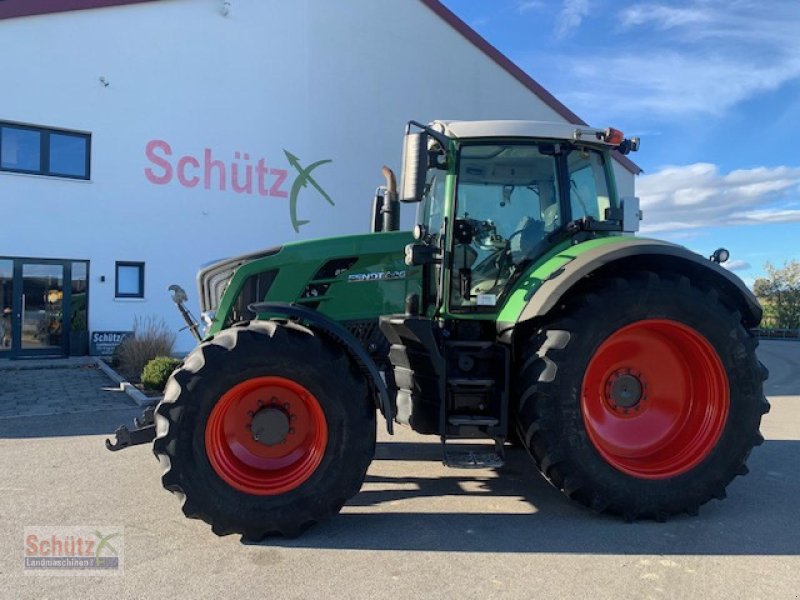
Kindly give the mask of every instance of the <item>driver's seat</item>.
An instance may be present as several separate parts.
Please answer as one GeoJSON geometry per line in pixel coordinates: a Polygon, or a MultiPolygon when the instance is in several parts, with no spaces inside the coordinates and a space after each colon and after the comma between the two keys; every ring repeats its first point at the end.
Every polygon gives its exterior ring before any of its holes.
{"type": "Polygon", "coordinates": [[[519,234],[516,240],[511,240],[512,261],[516,264],[525,259],[535,258],[546,247],[545,232],[545,225],[543,221],[535,219],[529,216],[525,216],[521,220],[516,230],[519,234]]]}

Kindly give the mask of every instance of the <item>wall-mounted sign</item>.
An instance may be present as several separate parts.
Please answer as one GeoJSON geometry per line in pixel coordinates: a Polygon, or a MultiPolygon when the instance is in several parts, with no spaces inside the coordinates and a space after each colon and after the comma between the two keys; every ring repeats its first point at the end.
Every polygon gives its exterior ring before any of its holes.
{"type": "Polygon", "coordinates": [[[326,158],[303,167],[299,158],[286,150],[282,150],[291,169],[275,168],[264,158],[252,158],[248,152],[234,152],[234,159],[228,163],[214,155],[212,149],[204,148],[202,156],[186,155],[174,158],[172,146],[164,140],[153,139],[146,144],[145,155],[151,166],[144,169],[144,175],[149,182],[156,185],[166,185],[176,181],[182,186],[188,188],[202,187],[206,190],[231,191],[238,194],[266,196],[289,199],[290,216],[293,229],[298,233],[300,227],[310,221],[297,216],[297,202],[302,188],[313,187],[331,206],[336,204],[311,174],[316,168],[332,161],[326,158]],[[293,172],[297,173],[290,188],[287,192],[288,180],[293,172]]]}
{"type": "Polygon", "coordinates": [[[118,345],[126,338],[133,335],[133,331],[92,331],[90,338],[90,355],[95,356],[111,356],[118,345]]]}

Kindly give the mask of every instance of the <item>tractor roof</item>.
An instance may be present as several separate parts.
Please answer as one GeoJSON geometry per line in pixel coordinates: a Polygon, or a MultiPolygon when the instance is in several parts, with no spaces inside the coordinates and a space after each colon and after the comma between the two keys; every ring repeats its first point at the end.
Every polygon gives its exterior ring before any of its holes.
{"type": "Polygon", "coordinates": [[[542,138],[572,141],[579,138],[584,142],[604,144],[602,140],[595,136],[594,132],[601,133],[605,130],[592,129],[584,125],[561,122],[555,122],[524,120],[484,120],[482,121],[435,121],[431,124],[432,128],[439,130],[449,137],[458,138],[510,138],[521,137],[542,138]]]}

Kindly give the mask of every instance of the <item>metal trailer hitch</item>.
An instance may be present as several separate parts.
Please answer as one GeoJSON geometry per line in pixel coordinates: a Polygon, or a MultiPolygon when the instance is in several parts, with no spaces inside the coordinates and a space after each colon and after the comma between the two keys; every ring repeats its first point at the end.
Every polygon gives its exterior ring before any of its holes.
{"type": "Polygon", "coordinates": [[[155,405],[146,407],[141,417],[134,418],[134,428],[129,430],[127,426],[120,426],[114,433],[115,439],[113,443],[109,438],[105,440],[106,448],[111,451],[118,451],[126,447],[150,443],[155,439],[156,434],[154,417],[155,405]]]}

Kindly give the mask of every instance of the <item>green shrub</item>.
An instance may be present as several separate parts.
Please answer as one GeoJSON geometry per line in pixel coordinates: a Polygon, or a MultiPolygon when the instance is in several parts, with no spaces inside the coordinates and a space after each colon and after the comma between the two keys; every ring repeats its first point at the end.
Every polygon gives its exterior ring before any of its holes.
{"type": "Polygon", "coordinates": [[[146,389],[163,390],[170,375],[181,363],[180,359],[164,356],[159,356],[149,361],[145,366],[141,374],[141,381],[146,389]]]}
{"type": "Polygon", "coordinates": [[[172,352],[176,336],[161,318],[150,316],[143,318],[135,317],[133,325],[133,336],[128,337],[117,347],[115,352],[120,372],[127,378],[133,381],[140,376],[146,364],[153,359],[160,356],[169,356],[172,352]]]}

